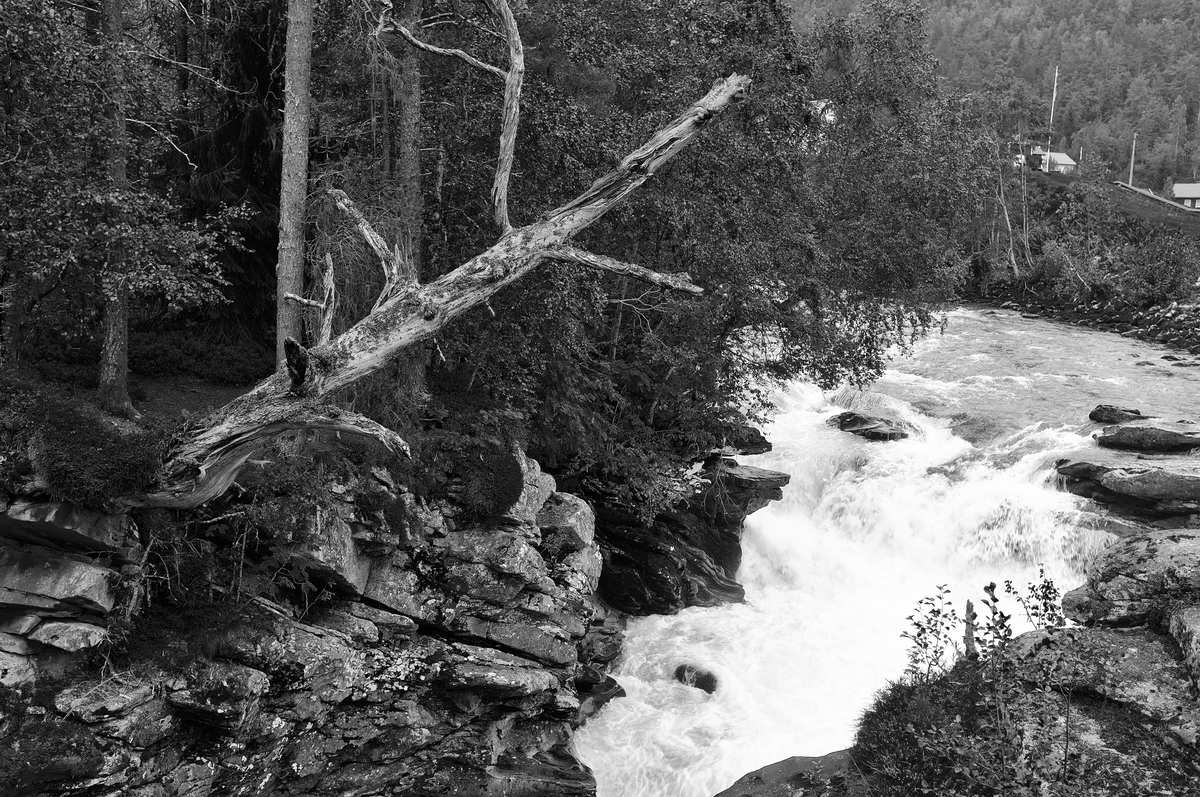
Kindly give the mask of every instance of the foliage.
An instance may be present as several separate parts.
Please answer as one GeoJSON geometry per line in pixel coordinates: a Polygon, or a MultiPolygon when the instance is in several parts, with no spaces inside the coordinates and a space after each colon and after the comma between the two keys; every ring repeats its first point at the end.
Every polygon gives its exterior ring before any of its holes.
{"type": "Polygon", "coordinates": [[[103,301],[124,280],[134,300],[134,322],[157,324],[210,309],[223,300],[222,262],[238,251],[249,213],[236,202],[189,210],[186,199],[159,169],[180,157],[172,135],[170,90],[174,85],[148,54],[171,48],[161,44],[153,13],[130,20],[130,43],[110,55],[107,40],[95,34],[99,16],[80,5],[17,1],[0,8],[0,65],[5,76],[5,111],[0,117],[0,305],[0,354],[14,365],[32,342],[44,349],[60,343],[55,359],[64,359],[73,340],[98,338],[103,301]],[[128,121],[128,188],[112,186],[101,155],[110,150],[108,116],[121,113],[128,121]],[[113,57],[119,61],[127,82],[124,105],[117,109],[102,90],[113,57]]]}
{"type": "Polygon", "coordinates": [[[188,374],[212,383],[238,385],[250,384],[269,375],[274,367],[273,353],[260,344],[244,339],[235,339],[230,342],[217,342],[197,335],[195,330],[185,329],[158,333],[135,332],[130,335],[130,369],[136,373],[147,376],[160,376],[188,374]]]}
{"type": "MultiPolygon", "coordinates": [[[[736,70],[749,72],[755,81],[750,100],[723,115],[712,131],[587,234],[594,249],[663,271],[686,271],[707,288],[706,296],[683,298],[624,279],[554,264],[493,300],[490,312],[478,311],[444,331],[430,375],[433,416],[454,403],[444,391],[468,392],[474,405],[506,413],[529,450],[569,488],[611,496],[646,512],[669,502],[682,492],[681,473],[689,459],[721,443],[748,418],[762,418],[773,382],[806,376],[825,384],[868,381],[882,371],[890,348],[908,346],[931,322],[925,302],[947,296],[961,280],[965,264],[952,233],[969,212],[972,177],[924,167],[948,151],[969,161],[965,122],[939,94],[913,8],[880,1],[852,20],[798,42],[779,5],[768,0],[737,5],[703,2],[647,2],[631,17],[617,0],[584,5],[542,0],[520,19],[530,56],[511,205],[517,224],[570,197],[708,87],[714,77],[736,70]],[[832,96],[841,106],[838,123],[823,131],[809,100],[832,96]]],[[[493,144],[498,95],[486,79],[452,59],[431,59],[425,84],[427,139],[438,143],[438,190],[426,194],[427,267],[433,275],[448,270],[492,242],[485,202],[493,144]]],[[[470,24],[449,22],[427,32],[438,43],[490,56],[496,45],[470,24]]]]}
{"type": "Polygon", "coordinates": [[[61,398],[32,383],[3,378],[0,382],[0,430],[5,450],[15,455],[4,459],[0,480],[6,483],[30,480],[40,480],[53,498],[102,509],[115,497],[135,494],[152,484],[162,460],[166,436],[162,431],[121,431],[93,407],[82,402],[61,398]]]}
{"type": "MultiPolygon", "coordinates": [[[[1172,178],[1180,182],[1196,179],[1200,168],[1200,60],[1194,44],[1200,35],[1200,21],[1190,0],[1123,0],[1119,2],[1068,0],[1048,4],[1035,0],[927,0],[931,49],[947,82],[957,91],[988,96],[995,106],[995,128],[1006,141],[1015,135],[1039,141],[1051,139],[1055,149],[1092,158],[1122,172],[1128,165],[1133,132],[1139,132],[1135,178],[1138,184],[1162,190],[1172,178]],[[1060,73],[1053,132],[1047,128],[1055,67],[1060,73]]],[[[826,13],[846,13],[854,0],[788,0],[798,25],[806,29],[826,13]]]]}
{"type": "Polygon", "coordinates": [[[1068,303],[1098,300],[1134,310],[1189,297],[1200,278],[1200,243],[1193,237],[1160,224],[1127,215],[1116,205],[1109,190],[1101,184],[1085,181],[1063,188],[1036,188],[1030,192],[1027,213],[1032,219],[1029,237],[1033,271],[1022,275],[1019,283],[1048,299],[1068,303]]]}
{"type": "MultiPolygon", "coordinates": [[[[861,719],[854,748],[854,759],[878,793],[963,797],[978,795],[1010,795],[1080,797],[1102,793],[1122,793],[1122,774],[1089,769],[1077,752],[1072,754],[1069,719],[1072,697],[1052,687],[1052,672],[1036,674],[1021,668],[1020,652],[1014,650],[1012,616],[1003,610],[995,583],[984,588],[984,616],[978,622],[970,609],[961,619],[952,606],[947,588],[939,587],[937,595],[920,601],[904,636],[912,642],[905,677],[883,690],[861,719]]],[[[1022,590],[1007,582],[1003,591],[1019,605],[1035,628],[1047,629],[1052,633],[1064,626],[1058,588],[1041,570],[1037,579],[1022,590]]],[[[1052,668],[1071,667],[1069,648],[1062,648],[1052,668]]]]}

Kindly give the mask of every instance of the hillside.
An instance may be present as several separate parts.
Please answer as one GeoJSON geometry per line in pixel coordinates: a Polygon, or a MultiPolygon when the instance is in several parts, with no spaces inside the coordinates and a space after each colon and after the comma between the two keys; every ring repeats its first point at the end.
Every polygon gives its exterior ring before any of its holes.
{"type": "MultiPolygon", "coordinates": [[[[1200,170],[1200,10],[1192,0],[1064,0],[1050,4],[1034,0],[927,0],[931,49],[939,60],[941,75],[953,89],[974,94],[985,93],[1002,133],[1045,136],[1055,65],[1061,68],[1053,136],[1055,148],[1098,161],[1120,170],[1126,169],[1134,130],[1138,133],[1136,183],[1160,190],[1169,179],[1194,180],[1200,170]]],[[[845,1],[788,0],[798,29],[809,28],[827,13],[842,13],[859,4],[845,1]]]]}

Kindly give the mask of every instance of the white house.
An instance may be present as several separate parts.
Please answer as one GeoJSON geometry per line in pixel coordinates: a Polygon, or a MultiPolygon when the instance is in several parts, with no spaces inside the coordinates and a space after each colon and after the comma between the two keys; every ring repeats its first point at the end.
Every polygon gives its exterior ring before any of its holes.
{"type": "Polygon", "coordinates": [[[1200,208],[1200,183],[1174,183],[1172,190],[1174,200],[1185,207],[1192,208],[1200,208]]]}
{"type": "Polygon", "coordinates": [[[1064,152],[1047,151],[1040,147],[1035,147],[1029,159],[1034,167],[1046,173],[1073,174],[1077,169],[1078,165],[1076,161],[1064,152]]]}

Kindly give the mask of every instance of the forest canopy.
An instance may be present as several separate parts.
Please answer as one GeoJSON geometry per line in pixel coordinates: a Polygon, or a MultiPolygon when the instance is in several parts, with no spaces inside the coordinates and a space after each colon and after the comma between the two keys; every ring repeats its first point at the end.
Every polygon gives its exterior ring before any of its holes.
{"type": "MultiPolygon", "coordinates": [[[[673,498],[682,468],[761,416],[771,384],[801,376],[825,385],[867,382],[931,324],[931,303],[951,297],[964,283],[972,257],[969,232],[985,208],[989,150],[979,143],[972,109],[939,81],[920,6],[901,0],[870,0],[848,17],[830,17],[797,36],[785,7],[774,0],[535,2],[515,7],[525,68],[509,200],[513,226],[523,225],[576,194],[723,76],[746,73],[753,89],[653,180],[581,236],[580,245],[661,273],[687,273],[704,292],[698,297],[579,265],[548,264],[340,396],[342,403],[402,433],[429,463],[474,447],[519,441],[566,484],[650,508],[673,498]]],[[[274,281],[283,117],[283,67],[288,7],[283,1],[37,3],[18,0],[0,10],[6,75],[2,147],[3,355],[8,366],[88,387],[97,362],[127,357],[134,384],[181,374],[245,384],[272,371],[274,281]]],[[[493,76],[437,49],[504,64],[505,48],[485,3],[377,4],[328,0],[314,4],[304,287],[309,305],[320,305],[328,269],[337,301],[330,331],[335,337],[368,313],[384,279],[373,254],[328,199],[333,189],[354,200],[366,220],[428,282],[457,268],[497,240],[489,206],[503,93],[493,76]],[[429,45],[412,47],[401,28],[429,45]]],[[[319,319],[306,309],[303,346],[317,343],[319,319]]]]}

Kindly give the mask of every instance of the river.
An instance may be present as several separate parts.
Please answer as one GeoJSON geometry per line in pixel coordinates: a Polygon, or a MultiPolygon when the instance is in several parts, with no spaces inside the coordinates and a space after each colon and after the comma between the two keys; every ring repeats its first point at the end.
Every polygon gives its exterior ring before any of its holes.
{"type": "Polygon", "coordinates": [[[857,720],[877,690],[902,674],[906,663],[905,622],[917,601],[946,583],[959,606],[989,582],[1010,579],[1022,587],[1044,569],[1064,591],[1080,583],[1082,565],[1107,538],[1081,500],[1055,489],[1053,464],[1060,454],[1085,444],[1095,428],[1086,415],[1098,403],[1117,404],[1172,418],[1196,417],[1200,369],[1168,359],[1179,353],[1121,336],[995,310],[961,309],[948,313],[946,330],[921,342],[867,390],[823,391],[797,383],[776,396],[777,415],[766,432],[775,450],[742,461],[791,473],[783,500],[750,517],[743,538],[744,559],[738,578],[746,586],[746,603],[631,620],[621,660],[613,673],[628,695],[609,704],[576,735],[577,754],[595,771],[601,797],[710,797],[749,771],[793,755],[821,755],[851,745],[857,720]],[[921,433],[901,442],[870,443],[825,425],[825,420],[844,409],[882,410],[915,424],[921,433]],[[683,662],[715,672],[720,686],[712,695],[673,681],[672,672],[683,662]]]}

